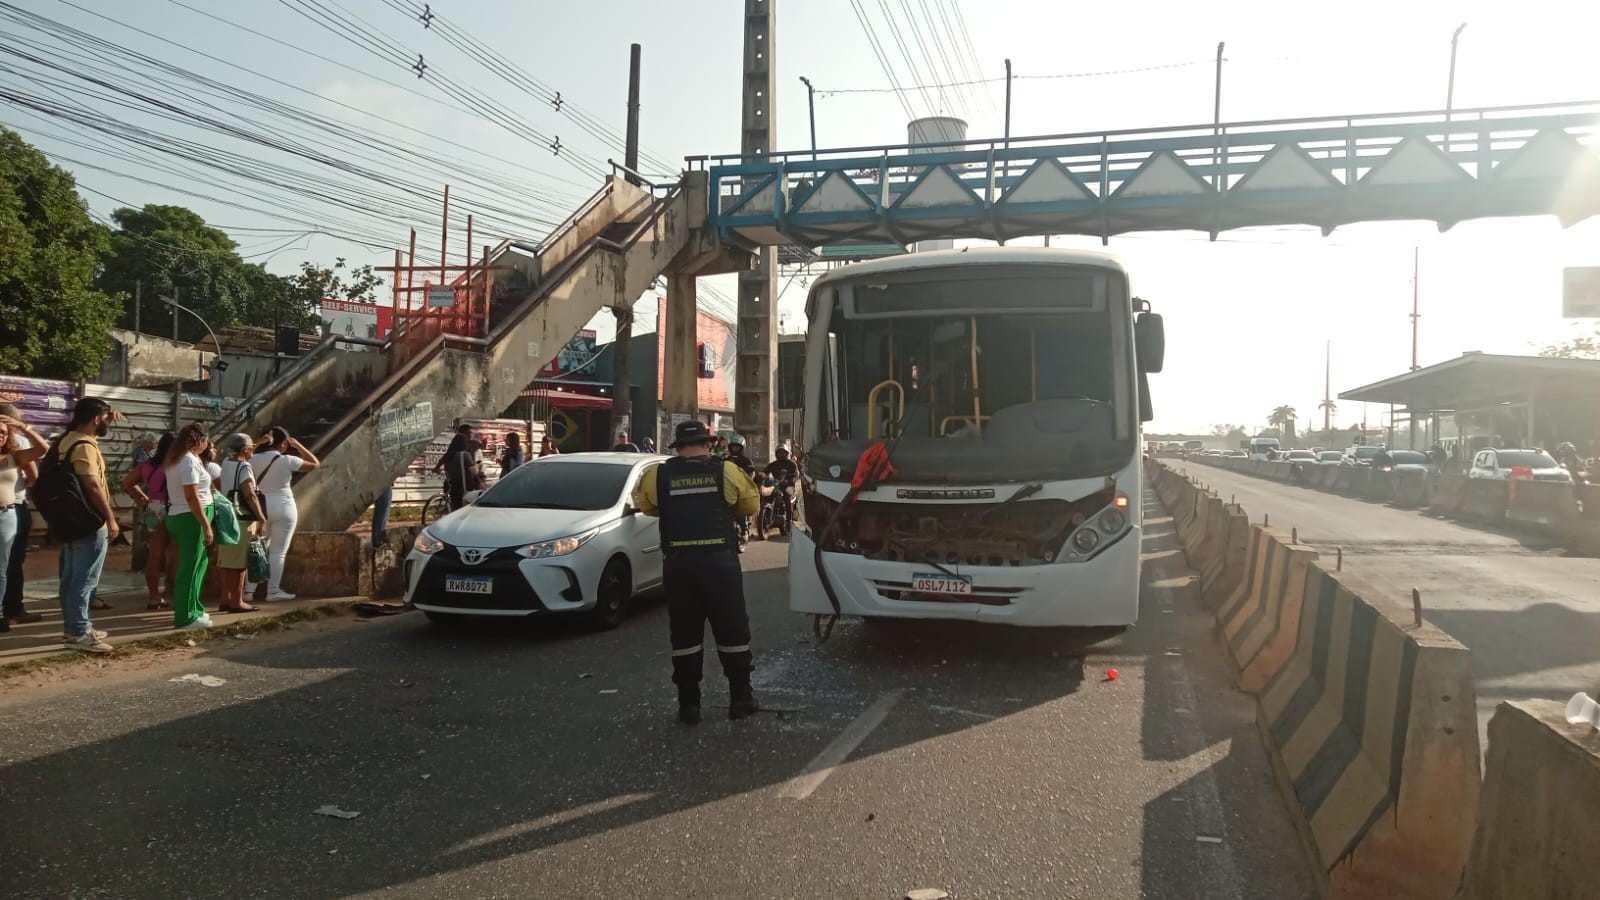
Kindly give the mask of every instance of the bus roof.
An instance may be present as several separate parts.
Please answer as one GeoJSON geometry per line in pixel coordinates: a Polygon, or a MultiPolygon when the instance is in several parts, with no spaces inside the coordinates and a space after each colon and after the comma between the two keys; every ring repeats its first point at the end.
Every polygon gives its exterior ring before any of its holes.
{"type": "Polygon", "coordinates": [[[841,279],[863,277],[922,269],[983,264],[1011,264],[1087,266],[1125,271],[1118,256],[1105,251],[1033,247],[972,247],[962,249],[914,253],[853,264],[829,271],[813,282],[812,290],[841,279]]]}

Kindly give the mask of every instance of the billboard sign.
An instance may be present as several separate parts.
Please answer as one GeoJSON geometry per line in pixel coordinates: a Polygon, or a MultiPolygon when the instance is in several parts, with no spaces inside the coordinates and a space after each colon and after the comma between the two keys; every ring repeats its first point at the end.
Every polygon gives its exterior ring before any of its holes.
{"type": "Polygon", "coordinates": [[[571,339],[558,353],[556,358],[542,368],[538,377],[571,376],[575,375],[594,376],[597,372],[597,334],[594,330],[584,329],[571,339]]]}
{"type": "Polygon", "coordinates": [[[337,336],[358,337],[379,340],[386,339],[393,323],[393,308],[388,306],[330,298],[324,298],[320,304],[321,318],[329,333],[337,336]]]}
{"type": "Polygon", "coordinates": [[[1600,265],[1590,267],[1569,267],[1564,270],[1563,285],[1563,316],[1567,318],[1600,318],[1600,265]]]}

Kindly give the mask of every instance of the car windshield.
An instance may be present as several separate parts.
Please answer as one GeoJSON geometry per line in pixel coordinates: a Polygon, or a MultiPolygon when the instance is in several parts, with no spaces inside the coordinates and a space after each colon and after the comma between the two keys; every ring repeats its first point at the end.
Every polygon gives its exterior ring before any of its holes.
{"type": "Polygon", "coordinates": [[[1343,455],[1336,451],[1324,451],[1319,455],[1319,459],[1323,461],[1340,461],[1343,455]]]}
{"type": "Polygon", "coordinates": [[[1308,451],[1290,451],[1288,455],[1288,459],[1295,460],[1304,459],[1306,460],[1315,459],[1315,455],[1308,451]]]}
{"type": "Polygon", "coordinates": [[[1361,460],[1369,460],[1374,458],[1380,452],[1380,448],[1370,447],[1358,447],[1355,451],[1355,458],[1361,460]]]}
{"type": "Polygon", "coordinates": [[[1390,463],[1394,465],[1428,465],[1431,461],[1426,454],[1420,451],[1402,450],[1389,452],[1390,463]]]}
{"type": "Polygon", "coordinates": [[[1499,451],[1497,455],[1499,468],[1525,467],[1534,468],[1553,468],[1557,466],[1556,461],[1548,454],[1538,451],[1499,451]]]}
{"type": "Polygon", "coordinates": [[[519,467],[485,492],[475,505],[482,507],[595,510],[611,507],[617,502],[632,470],[632,465],[621,463],[598,463],[566,461],[551,457],[519,467]]]}

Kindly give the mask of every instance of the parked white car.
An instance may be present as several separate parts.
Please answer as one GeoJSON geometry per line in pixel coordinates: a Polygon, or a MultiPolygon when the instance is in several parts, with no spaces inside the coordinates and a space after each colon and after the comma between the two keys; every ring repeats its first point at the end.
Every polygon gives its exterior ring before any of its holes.
{"type": "Polygon", "coordinates": [[[1492,480],[1527,480],[1571,483],[1571,474],[1558,464],[1552,456],[1540,450],[1520,450],[1486,449],[1475,454],[1468,478],[1492,480]]]}
{"type": "Polygon", "coordinates": [[[631,597],[661,584],[662,564],[658,519],[637,512],[630,500],[644,468],[665,458],[646,454],[605,452],[550,456],[527,463],[491,486],[471,505],[451,513],[423,529],[405,563],[406,600],[434,621],[452,621],[467,616],[514,617],[561,614],[587,614],[598,628],[620,625],[631,597]]]}

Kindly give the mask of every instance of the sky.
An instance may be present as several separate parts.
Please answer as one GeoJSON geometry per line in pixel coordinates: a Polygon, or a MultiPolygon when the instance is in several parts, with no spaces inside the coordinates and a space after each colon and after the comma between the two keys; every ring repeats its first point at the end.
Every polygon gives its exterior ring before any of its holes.
{"type": "MultiPolygon", "coordinates": [[[[3,5],[79,29],[124,48],[330,120],[336,135],[248,111],[282,146],[265,149],[89,97],[70,74],[42,87],[16,51],[78,68],[39,32],[0,20],[0,119],[73,172],[97,217],[125,204],[182,203],[230,231],[247,257],[287,274],[303,259],[388,264],[416,226],[425,260],[437,259],[441,188],[452,183],[451,260],[465,255],[464,214],[475,212],[477,245],[508,237],[539,239],[599,185],[606,159],[621,158],[629,43],[643,44],[641,122],[647,172],[671,177],[686,156],[738,151],[743,4],[732,0],[614,1],[608,4],[435,0],[435,25],[423,29],[416,0],[7,0],[3,5]],[[3,94],[22,88],[118,115],[172,141],[203,140],[226,153],[291,167],[275,176],[301,193],[227,176],[25,108],[3,94]],[[424,78],[408,67],[422,54],[424,78]]],[[[1225,121],[1430,110],[1444,107],[1452,32],[1463,22],[1455,84],[1455,108],[1600,99],[1600,4],[1589,2],[1349,2],[1333,7],[1276,3],[1091,5],[1018,0],[776,0],[777,147],[797,150],[809,142],[804,75],[816,86],[816,136],[821,147],[904,142],[907,111],[963,116],[974,139],[1003,132],[1004,59],[1013,61],[1012,135],[1178,126],[1211,121],[1216,43],[1226,41],[1221,110],[1225,121]],[[958,89],[893,92],[860,18],[865,14],[902,86],[984,77],[996,81],[958,89]],[[958,7],[967,32],[938,28],[958,7]]],[[[1319,424],[1325,348],[1331,346],[1334,394],[1402,372],[1410,365],[1413,252],[1419,258],[1419,360],[1425,366],[1471,350],[1524,354],[1593,326],[1560,318],[1561,267],[1600,264],[1600,219],[1564,230],[1548,217],[1466,222],[1442,234],[1430,223],[1378,223],[1345,227],[1328,237],[1306,228],[1240,229],[1211,242],[1202,233],[1136,234],[1110,240],[1132,273],[1134,290],[1167,318],[1167,370],[1152,379],[1157,431],[1205,432],[1220,422],[1256,427],[1284,403],[1319,424]]],[[[785,331],[803,328],[804,279],[784,277],[779,306],[785,331]]],[[[713,313],[731,314],[732,277],[710,279],[701,304],[713,313]]],[[[180,103],[235,123],[239,108],[193,92],[180,103]]],[[[1338,423],[1378,422],[1385,411],[1346,403],[1338,423]]],[[[1098,238],[1055,238],[1054,245],[1099,247],[1098,238]]],[[[120,83],[139,86],[152,69],[137,65],[120,83]]],[[[650,327],[655,300],[646,297],[638,318],[650,327]]]]}

